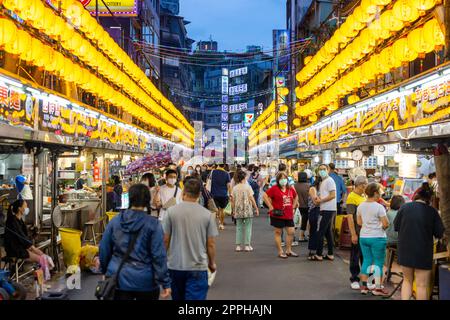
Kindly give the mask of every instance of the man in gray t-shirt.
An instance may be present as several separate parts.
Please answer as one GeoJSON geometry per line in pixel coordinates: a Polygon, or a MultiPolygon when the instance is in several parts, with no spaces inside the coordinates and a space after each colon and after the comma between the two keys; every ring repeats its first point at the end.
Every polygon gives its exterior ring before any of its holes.
{"type": "Polygon", "coordinates": [[[215,215],[197,203],[201,193],[201,181],[195,178],[191,178],[184,182],[183,197],[183,202],[168,209],[167,214],[162,223],[165,236],[165,242],[168,253],[168,266],[172,280],[172,300],[205,300],[207,295],[208,287],[208,267],[211,272],[215,272],[216,268],[215,259],[215,237],[218,236],[218,232],[215,220],[215,215]]]}

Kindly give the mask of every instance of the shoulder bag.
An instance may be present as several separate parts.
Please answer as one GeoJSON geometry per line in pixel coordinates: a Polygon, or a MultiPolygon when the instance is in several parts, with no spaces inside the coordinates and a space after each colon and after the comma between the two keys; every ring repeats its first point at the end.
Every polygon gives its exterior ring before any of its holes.
{"type": "Polygon", "coordinates": [[[212,175],[214,171],[213,169],[207,179],[206,184],[206,186],[205,187],[208,192],[211,192],[212,186],[212,175]]]}
{"type": "Polygon", "coordinates": [[[98,283],[96,287],[95,295],[98,300],[113,300],[118,286],[118,277],[120,272],[129,256],[133,250],[139,233],[139,231],[132,234],[130,243],[126,252],[122,259],[120,264],[115,274],[100,281],[98,283]]]}
{"type": "MultiPolygon", "coordinates": [[[[285,215],[284,210],[285,209],[276,209],[272,210],[272,215],[275,217],[283,217],[285,215]]],[[[288,191],[288,195],[286,196],[291,197],[291,191],[289,187],[288,191]]]]}
{"type": "Polygon", "coordinates": [[[175,191],[174,196],[165,203],[162,208],[165,209],[167,209],[171,207],[176,205],[177,203],[176,197],[177,197],[178,190],[178,186],[176,186],[176,190],[175,191]]]}

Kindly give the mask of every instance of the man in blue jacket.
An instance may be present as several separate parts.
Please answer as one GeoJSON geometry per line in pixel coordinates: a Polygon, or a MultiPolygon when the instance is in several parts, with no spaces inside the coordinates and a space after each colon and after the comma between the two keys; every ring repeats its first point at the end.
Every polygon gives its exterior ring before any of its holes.
{"type": "Polygon", "coordinates": [[[160,285],[163,289],[160,297],[167,298],[171,293],[171,283],[167,263],[167,257],[163,239],[164,237],[161,225],[157,218],[150,216],[150,193],[148,187],[142,184],[137,184],[130,187],[129,192],[129,202],[130,208],[120,214],[109,222],[100,244],[100,250],[99,254],[102,273],[109,277],[116,273],[123,258],[126,253],[132,237],[137,234],[137,238],[133,249],[118,276],[118,287],[115,294],[114,300],[157,300],[160,295],[160,285]]]}
{"type": "Polygon", "coordinates": [[[334,181],[336,185],[336,191],[337,211],[337,215],[343,214],[342,213],[342,204],[345,203],[347,194],[347,188],[344,181],[342,177],[336,173],[335,167],[335,163],[330,163],[329,166],[329,175],[334,181]]]}

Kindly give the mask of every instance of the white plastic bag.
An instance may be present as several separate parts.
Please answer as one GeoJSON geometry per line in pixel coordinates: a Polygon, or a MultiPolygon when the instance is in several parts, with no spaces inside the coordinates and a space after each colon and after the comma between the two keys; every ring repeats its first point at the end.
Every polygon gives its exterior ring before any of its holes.
{"type": "Polygon", "coordinates": [[[208,286],[211,287],[215,279],[217,272],[217,270],[212,273],[209,269],[208,267],[208,286]]]}
{"type": "Polygon", "coordinates": [[[300,225],[301,223],[301,214],[299,208],[297,208],[294,213],[294,223],[296,227],[300,225]]]}

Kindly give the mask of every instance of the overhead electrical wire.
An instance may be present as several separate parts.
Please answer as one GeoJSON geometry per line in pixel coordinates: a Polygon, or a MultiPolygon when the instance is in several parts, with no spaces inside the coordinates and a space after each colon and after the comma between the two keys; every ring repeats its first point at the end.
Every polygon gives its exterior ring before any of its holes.
{"type": "Polygon", "coordinates": [[[153,44],[143,41],[134,40],[130,39],[134,45],[144,47],[150,48],[156,51],[156,49],[160,52],[170,54],[183,54],[183,56],[199,59],[222,59],[223,56],[234,56],[232,55],[240,56],[244,59],[249,57],[263,54],[268,55],[283,51],[286,51],[292,49],[292,47],[309,42],[313,38],[307,38],[289,43],[286,47],[282,48],[269,50],[265,51],[243,52],[241,53],[229,51],[230,52],[199,51],[192,51],[188,49],[181,48],[171,47],[166,46],[166,48],[159,47],[158,45],[153,44]]]}
{"type": "MultiPolygon", "coordinates": [[[[199,66],[208,67],[238,67],[256,64],[260,64],[273,61],[281,58],[284,58],[289,57],[297,53],[293,52],[295,53],[291,53],[277,57],[273,58],[259,60],[257,61],[253,61],[238,63],[234,63],[235,60],[231,59],[230,59],[228,63],[215,63],[213,62],[206,64],[183,61],[178,60],[178,63],[185,65],[199,66]]],[[[151,53],[143,52],[146,54],[152,57],[157,58],[168,58],[163,56],[157,55],[151,53]]],[[[180,57],[170,57],[167,59],[171,59],[178,58],[180,57]]],[[[303,52],[300,49],[299,52],[303,52]]]]}
{"type": "MultiPolygon", "coordinates": [[[[274,51],[273,48],[269,50],[253,51],[250,51],[230,50],[214,51],[198,51],[205,54],[218,55],[223,53],[240,54],[245,54],[263,52],[270,52],[274,51]]],[[[183,48],[158,44],[149,44],[149,43],[145,41],[141,41],[129,38],[127,38],[135,42],[139,42],[147,44],[156,47],[169,50],[176,51],[184,51],[188,53],[192,52],[192,48],[183,48]]],[[[306,41],[311,39],[309,36],[308,38],[304,38],[290,42],[290,44],[293,44],[306,41]]],[[[257,47],[263,47],[261,46],[254,46],[257,47]]],[[[247,49],[240,49],[243,50],[249,50],[247,49]]],[[[275,51],[277,50],[276,48],[275,51]]]]}
{"type": "Polygon", "coordinates": [[[309,42],[306,42],[301,45],[295,46],[281,50],[279,51],[284,53],[280,55],[270,56],[265,57],[261,54],[254,55],[253,57],[238,57],[238,58],[225,55],[215,58],[201,57],[189,55],[185,55],[160,53],[156,53],[152,50],[147,48],[144,46],[139,48],[143,52],[151,56],[158,58],[166,58],[171,59],[171,58],[180,60],[186,64],[197,64],[196,61],[200,61],[211,60],[208,65],[216,62],[221,62],[226,59],[234,63],[239,62],[243,62],[248,63],[248,60],[255,60],[255,58],[261,59],[257,61],[259,62],[272,61],[280,58],[287,57],[291,55],[297,51],[302,51],[305,45],[309,44],[309,42]]]}

